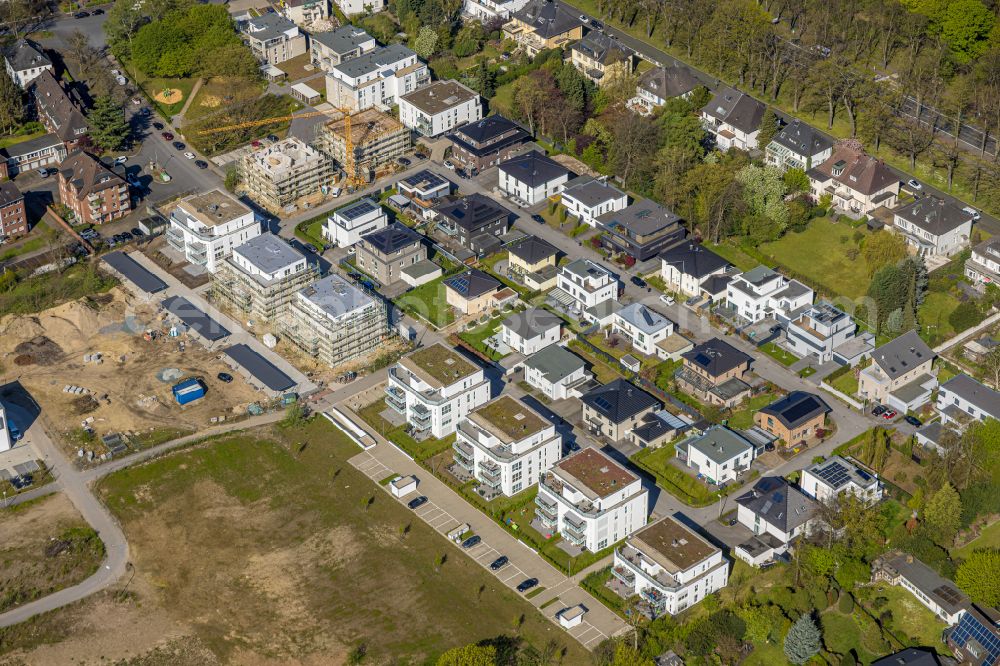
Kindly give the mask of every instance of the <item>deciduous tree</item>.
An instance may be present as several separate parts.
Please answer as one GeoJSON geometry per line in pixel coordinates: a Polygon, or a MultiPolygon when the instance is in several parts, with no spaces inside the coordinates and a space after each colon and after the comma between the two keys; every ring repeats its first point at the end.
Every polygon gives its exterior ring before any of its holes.
{"type": "Polygon", "coordinates": [[[950,546],[960,526],[961,506],[961,499],[955,488],[948,481],[939,490],[930,496],[924,508],[923,515],[924,521],[935,536],[935,541],[945,547],[950,546]]]}
{"type": "Polygon", "coordinates": [[[962,590],[968,594],[975,602],[993,608],[1000,606],[1000,575],[996,572],[1000,571],[1000,549],[991,548],[976,550],[966,558],[958,568],[956,574],[956,582],[962,590]]]}

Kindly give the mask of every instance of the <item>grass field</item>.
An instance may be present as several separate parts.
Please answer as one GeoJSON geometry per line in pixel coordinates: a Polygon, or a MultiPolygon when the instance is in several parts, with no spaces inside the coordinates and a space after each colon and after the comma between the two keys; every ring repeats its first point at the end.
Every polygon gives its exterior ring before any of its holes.
{"type": "Polygon", "coordinates": [[[766,406],[775,400],[776,396],[770,393],[765,393],[749,399],[728,417],[728,425],[733,428],[741,429],[750,428],[753,424],[753,415],[760,409],[766,406]]]}
{"type": "Polygon", "coordinates": [[[359,413],[363,420],[379,432],[382,436],[391,441],[404,450],[417,461],[423,461],[449,450],[456,439],[454,434],[439,439],[431,437],[418,441],[407,433],[407,425],[394,426],[383,418],[381,414],[387,407],[383,398],[363,408],[359,413]]]}
{"type": "Polygon", "coordinates": [[[827,383],[839,391],[849,396],[854,396],[857,392],[859,387],[859,383],[857,378],[853,372],[848,372],[827,383]]]}
{"type": "Polygon", "coordinates": [[[760,264],[760,261],[750,256],[734,245],[729,243],[722,243],[718,244],[710,243],[705,243],[705,246],[728,261],[742,271],[750,270],[760,264]]]}
{"type": "Polygon", "coordinates": [[[444,275],[443,276],[412,289],[395,300],[395,304],[406,312],[416,315],[430,322],[437,327],[442,327],[455,321],[455,311],[447,302],[446,289],[443,281],[450,276],[444,275]]]}
{"type": "Polygon", "coordinates": [[[801,359],[772,342],[770,342],[758,348],[763,352],[784,366],[788,366],[801,359]]]}
{"type": "Polygon", "coordinates": [[[196,78],[148,78],[140,72],[133,72],[132,66],[126,65],[124,70],[127,74],[136,76],[136,83],[142,88],[158,111],[168,120],[181,111],[196,82],[196,78]],[[181,94],[177,101],[167,104],[156,101],[154,96],[166,89],[174,89],[179,90],[181,94]]]}
{"type": "Polygon", "coordinates": [[[504,355],[499,353],[495,350],[486,346],[485,341],[500,331],[500,325],[507,315],[502,315],[491,319],[485,324],[478,327],[459,334],[460,338],[482,353],[494,360],[502,359],[504,355]]]}
{"type": "Polygon", "coordinates": [[[0,148],[6,148],[33,139],[43,136],[47,133],[43,130],[40,131],[24,134],[11,135],[0,137],[0,148]]]}
{"type": "Polygon", "coordinates": [[[674,449],[671,445],[654,449],[642,449],[631,458],[634,463],[655,476],[657,485],[669,492],[683,502],[691,506],[706,506],[718,499],[718,494],[710,490],[706,484],[689,475],[674,465],[671,460],[674,456],[674,449]]]}
{"type": "Polygon", "coordinates": [[[831,290],[837,295],[853,298],[858,298],[866,293],[870,282],[867,264],[861,254],[853,258],[847,255],[849,250],[858,248],[858,244],[853,239],[854,229],[826,218],[817,218],[810,222],[805,231],[787,233],[779,240],[761,245],[760,250],[780,264],[803,276],[810,285],[816,288],[831,290]]]}
{"type": "Polygon", "coordinates": [[[978,549],[1000,548],[1000,519],[983,529],[979,537],[962,547],[954,550],[951,553],[953,558],[966,558],[973,552],[978,549]]]}

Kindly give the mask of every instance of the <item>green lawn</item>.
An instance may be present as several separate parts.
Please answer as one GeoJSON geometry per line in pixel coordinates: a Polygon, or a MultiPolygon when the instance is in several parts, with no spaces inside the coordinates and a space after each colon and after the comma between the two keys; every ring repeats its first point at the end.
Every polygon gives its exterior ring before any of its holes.
{"type": "Polygon", "coordinates": [[[958,299],[949,292],[928,291],[923,302],[918,311],[918,319],[924,330],[920,332],[931,336],[933,344],[952,337],[957,333],[949,321],[949,317],[959,304],[958,299]]]}
{"type": "Polygon", "coordinates": [[[582,343],[574,339],[570,341],[569,346],[575,353],[591,364],[590,370],[594,375],[596,380],[602,385],[623,377],[620,367],[613,367],[602,359],[597,356],[586,346],[582,343]]]}
{"type": "Polygon", "coordinates": [[[952,551],[952,558],[967,558],[974,551],[978,549],[1000,548],[1000,519],[983,529],[979,537],[962,547],[952,551]]]}
{"type": "Polygon", "coordinates": [[[859,254],[853,258],[848,256],[848,250],[859,248],[852,235],[857,231],[844,224],[832,221],[828,218],[818,218],[811,221],[803,232],[788,232],[779,240],[761,245],[760,250],[781,265],[804,277],[805,281],[812,287],[850,298],[857,298],[866,294],[870,280],[866,260],[859,254]]]}
{"type": "Polygon", "coordinates": [[[322,250],[325,244],[322,229],[331,213],[327,212],[305,221],[298,223],[295,228],[295,235],[299,240],[312,245],[318,250],[322,250]]]}
{"type": "Polygon", "coordinates": [[[839,391],[849,396],[853,396],[857,393],[859,386],[859,381],[852,370],[832,380],[827,382],[832,386],[839,391]]]}
{"type": "Polygon", "coordinates": [[[772,342],[770,342],[758,348],[763,352],[784,366],[788,366],[801,359],[772,342]]]}
{"type": "Polygon", "coordinates": [[[836,610],[830,610],[820,617],[824,644],[829,651],[840,654],[855,650],[859,658],[859,663],[869,663],[879,656],[868,651],[863,644],[863,638],[861,630],[851,616],[844,615],[836,610]]]}
{"type": "Polygon", "coordinates": [[[396,305],[405,311],[428,321],[439,328],[451,323],[455,320],[455,311],[447,302],[446,289],[443,282],[450,276],[444,275],[432,281],[419,286],[402,295],[394,301],[396,305]]]}
{"type": "Polygon", "coordinates": [[[154,107],[169,121],[173,116],[181,111],[195,84],[197,78],[148,78],[140,72],[133,72],[131,65],[125,63],[125,73],[136,77],[136,82],[149,98],[154,107]],[[166,89],[175,89],[181,92],[180,98],[176,101],[169,104],[159,102],[155,100],[155,95],[166,89]]]}
{"type": "Polygon", "coordinates": [[[742,271],[750,270],[760,264],[760,261],[744,252],[739,248],[729,243],[714,244],[705,242],[704,246],[725,259],[742,271]]]}
{"type": "Polygon", "coordinates": [[[709,505],[718,499],[718,493],[710,490],[706,484],[683,471],[670,462],[675,453],[673,446],[668,445],[655,449],[643,449],[632,456],[631,461],[655,477],[657,485],[669,492],[686,504],[697,507],[709,505]]]}
{"type": "Polygon", "coordinates": [[[25,240],[5,247],[0,247],[0,262],[5,262],[24,254],[45,248],[49,242],[53,241],[58,235],[53,229],[43,222],[36,225],[25,240]]]}
{"type": "Polygon", "coordinates": [[[731,414],[727,419],[729,427],[740,429],[750,428],[753,424],[753,415],[760,409],[766,406],[775,400],[776,396],[770,393],[766,393],[750,398],[736,411],[731,414]]]}
{"type": "Polygon", "coordinates": [[[939,651],[949,652],[940,638],[945,626],[933,613],[923,605],[907,590],[894,586],[879,585],[874,591],[875,596],[886,597],[889,601],[885,608],[892,613],[890,629],[897,637],[904,641],[908,638],[916,639],[916,644],[935,647],[939,651]]]}
{"type": "Polygon", "coordinates": [[[5,148],[33,139],[46,135],[45,129],[39,131],[26,134],[11,135],[0,137],[0,148],[5,148]]]}
{"type": "Polygon", "coordinates": [[[380,415],[387,407],[383,398],[361,409],[358,413],[361,418],[384,437],[394,443],[419,462],[429,459],[450,449],[456,438],[455,433],[440,439],[431,437],[418,441],[407,433],[407,424],[393,426],[380,415]]]}
{"type": "Polygon", "coordinates": [[[489,320],[486,324],[459,334],[459,338],[463,340],[482,353],[488,356],[493,360],[498,360],[506,356],[500,353],[484,344],[485,340],[496,334],[500,329],[500,325],[507,315],[502,315],[489,320]]]}

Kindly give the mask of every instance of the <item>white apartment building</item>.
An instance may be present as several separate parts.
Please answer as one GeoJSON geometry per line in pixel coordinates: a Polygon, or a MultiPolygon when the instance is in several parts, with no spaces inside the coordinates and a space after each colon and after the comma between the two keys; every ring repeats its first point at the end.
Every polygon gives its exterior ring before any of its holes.
{"type": "Polygon", "coordinates": [[[820,363],[825,363],[833,359],[834,350],[855,338],[857,326],[851,317],[831,304],[825,301],[810,307],[798,317],[789,322],[786,328],[786,345],[790,351],[801,358],[812,357],[820,363]]]}
{"type": "Polygon", "coordinates": [[[911,203],[905,204],[893,210],[893,230],[903,235],[909,245],[915,249],[917,254],[922,255],[950,257],[964,249],[969,243],[973,222],[973,214],[955,205],[940,198],[928,195],[911,203]]]}
{"type": "Polygon", "coordinates": [[[814,293],[810,288],[796,280],[790,280],[778,273],[764,266],[759,266],[733,278],[727,288],[727,298],[729,306],[743,319],[751,323],[770,317],[776,318],[779,322],[786,325],[798,310],[812,304],[814,293]]]}
{"type": "Polygon", "coordinates": [[[935,408],[940,415],[944,424],[950,424],[960,429],[972,421],[984,421],[989,418],[1000,419],[1000,392],[986,386],[965,374],[960,374],[951,378],[939,387],[935,408]]]}
{"type": "Polygon", "coordinates": [[[712,426],[703,432],[695,433],[674,446],[679,461],[703,475],[712,483],[720,484],[737,479],[740,473],[749,470],[756,453],[754,444],[737,432],[724,426],[712,426]]]}
{"type": "Polygon", "coordinates": [[[657,345],[674,333],[675,325],[670,319],[658,312],[640,303],[632,303],[613,313],[611,321],[611,331],[621,335],[629,340],[634,348],[641,353],[650,356],[658,355],[659,349],[657,345]]]}
{"type": "Polygon", "coordinates": [[[377,46],[376,40],[367,33],[364,29],[348,24],[331,31],[312,33],[310,37],[311,63],[326,72],[332,71],[333,67],[351,59],[359,57],[364,54],[373,51],[377,46]]]}
{"type": "Polygon", "coordinates": [[[560,341],[563,321],[556,315],[544,309],[534,308],[521,312],[514,313],[503,321],[501,325],[501,341],[515,351],[528,356],[560,341]]]}
{"type": "Polygon", "coordinates": [[[729,563],[720,550],[695,532],[672,517],[667,516],[642,528],[627,538],[624,544],[615,550],[612,575],[617,582],[616,587],[625,598],[638,594],[650,616],[654,618],[664,614],[674,615],[696,604],[708,595],[725,587],[728,581],[729,563]]]}
{"type": "Polygon", "coordinates": [[[9,48],[4,55],[4,62],[6,70],[13,81],[22,89],[26,89],[29,83],[39,76],[44,70],[53,71],[53,65],[51,61],[44,53],[41,48],[25,39],[20,39],[9,48]]]}
{"type": "Polygon", "coordinates": [[[834,455],[803,470],[798,486],[807,495],[818,501],[823,502],[834,499],[843,493],[849,493],[867,502],[873,503],[882,499],[883,487],[876,473],[866,469],[838,455],[834,455]]]}
{"type": "Polygon", "coordinates": [[[387,0],[334,0],[334,2],[346,16],[350,17],[356,15],[368,13],[376,13],[383,10],[387,7],[387,0]]]}
{"type": "Polygon", "coordinates": [[[528,4],[528,0],[465,0],[463,6],[463,12],[471,18],[480,20],[484,24],[493,20],[500,19],[504,21],[508,20],[514,12],[519,11],[528,4]]]}
{"type": "Polygon", "coordinates": [[[414,91],[430,82],[429,70],[413,51],[399,44],[391,44],[333,66],[326,77],[327,101],[336,108],[345,108],[355,112],[373,107],[384,111],[399,103],[402,96],[414,91]]]}
{"type": "Polygon", "coordinates": [[[713,98],[701,111],[701,115],[703,127],[714,135],[716,143],[723,151],[732,148],[748,151],[758,148],[757,140],[766,105],[745,93],[723,85],[718,90],[713,98]]]}
{"type": "Polygon", "coordinates": [[[588,176],[581,176],[569,182],[563,190],[560,197],[561,204],[567,209],[568,213],[581,222],[593,227],[597,226],[596,218],[607,213],[619,211],[628,206],[628,196],[619,189],[608,183],[606,179],[598,179],[588,176]]]}
{"type": "Polygon", "coordinates": [[[536,149],[500,163],[498,171],[498,184],[501,191],[529,205],[540,203],[561,192],[569,179],[570,171],[536,149]]]}
{"type": "Polygon", "coordinates": [[[1000,237],[993,237],[975,246],[972,250],[971,257],[965,261],[965,274],[980,290],[990,283],[1000,283],[1000,237]]]}
{"type": "Polygon", "coordinates": [[[284,0],[280,5],[280,9],[282,13],[287,19],[300,26],[307,27],[318,21],[322,21],[329,18],[330,14],[329,0],[284,0]]]}
{"type": "Polygon", "coordinates": [[[586,259],[577,259],[561,267],[557,275],[557,289],[561,292],[553,297],[566,300],[574,310],[578,311],[582,316],[602,323],[610,319],[612,306],[617,302],[620,286],[618,277],[602,266],[586,259]]]}
{"type": "Polygon", "coordinates": [[[648,492],[642,485],[640,478],[620,465],[596,448],[588,447],[574,453],[560,461],[541,477],[536,498],[536,518],[543,534],[558,532],[570,544],[588,551],[597,552],[609,547],[645,526],[648,515],[648,492]]]}
{"type": "Polygon", "coordinates": [[[241,37],[259,61],[272,66],[306,53],[307,41],[306,35],[291,21],[276,13],[269,12],[240,23],[241,37]]]}
{"type": "Polygon", "coordinates": [[[169,214],[169,224],[166,234],[169,245],[184,256],[188,262],[200,266],[213,273],[219,268],[224,260],[231,255],[234,248],[262,234],[261,225],[250,208],[220,190],[216,189],[207,192],[191,195],[181,200],[169,214]]]}
{"type": "Polygon", "coordinates": [[[401,97],[399,101],[399,117],[403,125],[426,137],[437,137],[461,125],[482,119],[482,104],[479,94],[456,81],[449,80],[434,82],[401,97]]]}
{"type": "Polygon", "coordinates": [[[440,438],[455,432],[459,421],[490,399],[490,384],[481,368],[440,342],[407,354],[389,370],[385,404],[404,416],[413,427],[416,435],[440,438]]]}
{"type": "Polygon", "coordinates": [[[371,198],[366,197],[334,211],[323,227],[323,236],[341,247],[350,247],[360,241],[362,236],[385,228],[388,224],[388,216],[379,204],[371,198]]]}
{"type": "Polygon", "coordinates": [[[508,395],[503,395],[470,412],[466,418],[458,422],[457,435],[453,448],[455,468],[461,476],[478,479],[480,492],[486,497],[494,497],[499,494],[510,496],[535,485],[543,473],[560,459],[562,451],[562,436],[555,431],[555,425],[521,402],[508,395]]]}

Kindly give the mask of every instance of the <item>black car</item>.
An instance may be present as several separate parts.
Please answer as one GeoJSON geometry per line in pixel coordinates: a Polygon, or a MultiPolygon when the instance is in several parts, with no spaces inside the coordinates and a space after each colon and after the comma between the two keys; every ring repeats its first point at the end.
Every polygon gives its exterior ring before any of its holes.
{"type": "Polygon", "coordinates": [[[171,144],[176,150],[180,151],[185,149],[186,147],[184,143],[179,141],[175,141],[171,144]]]}
{"type": "Polygon", "coordinates": [[[596,20],[591,20],[591,24],[592,28],[596,30],[601,31],[605,28],[604,27],[602,23],[596,20]]]}
{"type": "Polygon", "coordinates": [[[474,535],[463,541],[461,545],[463,549],[469,549],[473,547],[481,542],[481,537],[478,535],[474,535]]]}
{"type": "Polygon", "coordinates": [[[428,502],[428,498],[425,496],[420,496],[410,501],[407,505],[411,510],[415,510],[424,504],[428,502]]]}
{"type": "Polygon", "coordinates": [[[420,152],[416,152],[418,153],[414,153],[414,158],[419,160],[423,160],[427,159],[427,155],[424,154],[420,152]]]}
{"type": "Polygon", "coordinates": [[[887,411],[887,408],[881,405],[877,405],[871,410],[872,416],[879,416],[887,411]]]}
{"type": "Polygon", "coordinates": [[[401,157],[397,159],[397,161],[400,165],[405,167],[410,165],[411,161],[407,158],[403,157],[401,157]]]}
{"type": "Polygon", "coordinates": [[[88,17],[92,14],[86,11],[81,11],[79,12],[78,12],[73,15],[75,19],[80,19],[88,17]]]}
{"type": "Polygon", "coordinates": [[[136,228],[132,228],[130,231],[133,236],[137,238],[145,235],[143,231],[137,227],[136,228]]]}
{"type": "Polygon", "coordinates": [[[216,378],[225,383],[231,383],[234,379],[232,375],[224,372],[219,372],[216,378]]]}
{"type": "Polygon", "coordinates": [[[537,214],[533,214],[530,218],[540,224],[545,224],[545,220],[544,219],[541,215],[537,214]]]}
{"type": "Polygon", "coordinates": [[[911,425],[915,427],[919,427],[923,424],[919,419],[915,417],[910,415],[903,416],[904,421],[911,425]]]}
{"type": "Polygon", "coordinates": [[[646,288],[646,282],[637,276],[631,276],[630,281],[636,286],[642,288],[646,288]]]}
{"type": "Polygon", "coordinates": [[[161,131],[164,129],[164,125],[162,123],[158,122],[153,122],[152,125],[156,131],[161,131]]]}
{"type": "Polygon", "coordinates": [[[529,578],[524,581],[517,586],[517,591],[523,593],[537,586],[539,582],[537,578],[529,578]]]}
{"type": "Polygon", "coordinates": [[[129,241],[133,239],[133,235],[128,231],[125,231],[121,233],[121,235],[124,240],[129,241]]]}
{"type": "Polygon", "coordinates": [[[267,139],[272,142],[277,142],[280,140],[278,136],[273,134],[267,135],[267,139]]]}
{"type": "Polygon", "coordinates": [[[765,444],[765,451],[767,452],[771,452],[775,450],[775,446],[773,442],[769,442],[765,444]]]}
{"type": "Polygon", "coordinates": [[[94,9],[91,13],[92,16],[104,15],[104,10],[99,8],[98,9],[94,9]]]}
{"type": "Polygon", "coordinates": [[[490,564],[490,570],[496,571],[504,567],[509,561],[507,556],[501,556],[490,564]]]}
{"type": "Polygon", "coordinates": [[[733,518],[729,520],[728,525],[730,526],[734,526],[738,524],[738,520],[737,518],[733,518]]]}
{"type": "Polygon", "coordinates": [[[207,169],[208,167],[208,163],[202,160],[197,160],[193,163],[200,169],[207,169]]]}

